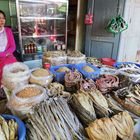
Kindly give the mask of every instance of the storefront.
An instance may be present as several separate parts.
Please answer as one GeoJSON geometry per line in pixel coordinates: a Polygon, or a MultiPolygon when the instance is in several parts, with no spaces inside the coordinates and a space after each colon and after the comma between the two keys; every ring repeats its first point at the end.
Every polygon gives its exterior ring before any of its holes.
{"type": "MultiPolygon", "coordinates": [[[[127,139],[130,140],[134,139],[138,140],[140,136],[140,64],[127,59],[123,63],[125,54],[121,55],[122,46],[127,50],[122,44],[127,41],[125,34],[130,31],[131,26],[126,18],[127,5],[131,6],[123,0],[101,0],[87,1],[61,0],[57,1],[53,0],[11,0],[9,1],[0,1],[0,9],[6,12],[7,20],[6,25],[11,26],[16,43],[16,58],[21,61],[5,65],[2,70],[2,75],[0,93],[0,129],[1,127],[0,139],[5,140],[26,140],[100,140],[123,140],[127,139]],[[122,27],[109,30],[108,22],[117,16],[117,20],[113,24],[122,27]],[[120,30],[128,25],[124,30],[120,30]],[[119,24],[121,19],[121,24],[119,24]]],[[[135,0],[135,7],[140,5],[135,0]]],[[[0,62],[2,62],[2,57],[0,57],[0,62]]]]}

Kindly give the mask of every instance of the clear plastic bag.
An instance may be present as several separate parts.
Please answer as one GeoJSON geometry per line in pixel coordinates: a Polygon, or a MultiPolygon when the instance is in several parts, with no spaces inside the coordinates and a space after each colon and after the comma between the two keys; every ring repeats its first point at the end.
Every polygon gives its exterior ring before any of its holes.
{"type": "Polygon", "coordinates": [[[13,89],[12,95],[9,99],[8,104],[7,102],[7,106],[14,114],[19,116],[20,114],[21,116],[24,115],[30,111],[33,106],[48,98],[47,93],[47,92],[43,87],[36,85],[24,85],[26,86],[22,86],[14,90],[13,89]],[[38,89],[41,90],[41,94],[39,94],[39,95],[28,98],[21,98],[16,96],[18,95],[15,95],[24,89],[28,87],[33,87],[38,89]]]}
{"type": "Polygon", "coordinates": [[[23,63],[19,62],[14,62],[16,63],[10,64],[5,66],[3,70],[3,77],[6,78],[4,77],[8,78],[6,77],[11,78],[15,78],[19,77],[22,78],[20,77],[30,75],[30,71],[28,66],[23,63]]]}
{"type": "Polygon", "coordinates": [[[49,73],[51,74],[48,76],[41,77],[37,77],[32,74],[31,75],[29,82],[30,80],[30,83],[35,84],[42,85],[40,86],[46,87],[52,82],[53,78],[53,74],[49,73]]]}
{"type": "Polygon", "coordinates": [[[54,66],[60,65],[63,64],[67,64],[67,56],[60,56],[58,57],[43,57],[43,64],[47,62],[48,63],[49,63],[54,66]]]}
{"type": "Polygon", "coordinates": [[[68,56],[67,60],[68,58],[68,64],[75,64],[82,63],[86,63],[86,58],[84,54],[82,57],[74,57],[68,56]]]}
{"type": "Polygon", "coordinates": [[[10,64],[5,66],[3,70],[2,80],[2,84],[7,88],[10,90],[14,90],[15,88],[21,86],[19,85],[24,85],[28,84],[28,81],[31,73],[27,65],[24,64],[19,62],[15,62],[17,63],[10,64]]]}

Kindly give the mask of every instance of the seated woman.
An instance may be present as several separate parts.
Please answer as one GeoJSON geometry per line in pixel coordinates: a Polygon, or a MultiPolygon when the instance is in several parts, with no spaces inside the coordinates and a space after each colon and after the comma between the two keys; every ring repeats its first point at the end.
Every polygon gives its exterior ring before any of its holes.
{"type": "Polygon", "coordinates": [[[1,86],[2,73],[3,67],[6,65],[17,61],[13,54],[14,50],[15,52],[16,47],[13,35],[11,29],[7,27],[4,27],[6,19],[6,16],[4,12],[0,10],[0,84],[1,86]]]}

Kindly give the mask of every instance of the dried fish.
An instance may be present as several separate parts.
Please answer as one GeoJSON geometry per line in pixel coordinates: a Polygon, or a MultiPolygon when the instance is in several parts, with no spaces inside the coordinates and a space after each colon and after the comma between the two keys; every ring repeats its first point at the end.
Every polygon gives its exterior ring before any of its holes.
{"type": "MultiPolygon", "coordinates": [[[[45,139],[52,140],[74,140],[72,139],[79,140],[86,140],[86,138],[84,135],[84,130],[82,126],[77,118],[75,114],[72,113],[67,103],[67,100],[63,99],[65,98],[57,97],[59,98],[50,99],[45,101],[34,107],[33,106],[32,113],[28,114],[29,120],[27,124],[28,127],[32,126],[34,130],[30,129],[32,135],[36,132],[39,137],[40,140],[47,140],[45,139]]],[[[31,136],[32,140],[34,137],[35,136],[31,136]]],[[[28,132],[27,134],[29,134],[28,132]]]]}
{"type": "Polygon", "coordinates": [[[99,90],[95,89],[96,90],[93,90],[88,93],[92,99],[93,103],[94,103],[95,111],[98,116],[99,117],[103,117],[108,116],[110,115],[108,114],[113,112],[109,109],[108,104],[105,98],[99,90]]]}
{"type": "Polygon", "coordinates": [[[105,97],[107,101],[109,107],[115,114],[120,112],[123,111],[122,107],[109,95],[106,97],[105,97]]]}
{"type": "Polygon", "coordinates": [[[70,103],[76,114],[84,125],[87,125],[95,120],[96,118],[95,110],[94,109],[92,99],[90,98],[91,97],[82,93],[77,93],[79,94],[75,94],[72,96],[72,100],[71,98],[70,103]]]}

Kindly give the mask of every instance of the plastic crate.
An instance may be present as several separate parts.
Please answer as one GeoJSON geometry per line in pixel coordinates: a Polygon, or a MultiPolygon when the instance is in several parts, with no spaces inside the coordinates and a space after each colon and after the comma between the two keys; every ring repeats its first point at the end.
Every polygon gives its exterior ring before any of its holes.
{"type": "Polygon", "coordinates": [[[73,69],[74,68],[74,64],[63,64],[65,65],[55,66],[51,66],[50,70],[54,76],[54,80],[55,82],[64,83],[64,77],[66,72],[57,72],[58,69],[62,67],[66,67],[70,69],[73,69]]]}
{"type": "Polygon", "coordinates": [[[99,77],[100,71],[100,69],[95,66],[88,63],[79,63],[81,64],[77,64],[73,67],[75,68],[81,73],[83,73],[81,74],[85,77],[83,78],[93,79],[93,80],[98,77],[99,77]],[[84,66],[88,66],[90,67],[95,71],[93,72],[87,72],[84,70],[83,69],[84,66]]]}
{"type": "Polygon", "coordinates": [[[25,140],[26,134],[26,128],[23,122],[17,117],[12,115],[2,114],[2,118],[3,117],[7,120],[13,119],[17,122],[18,126],[18,140],[25,140]]]}

